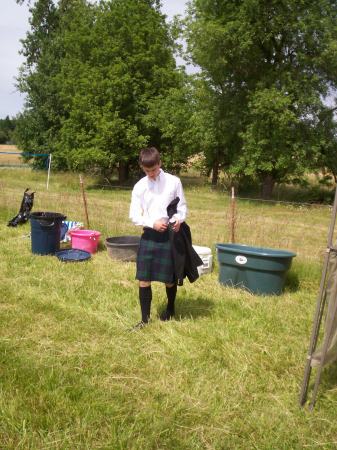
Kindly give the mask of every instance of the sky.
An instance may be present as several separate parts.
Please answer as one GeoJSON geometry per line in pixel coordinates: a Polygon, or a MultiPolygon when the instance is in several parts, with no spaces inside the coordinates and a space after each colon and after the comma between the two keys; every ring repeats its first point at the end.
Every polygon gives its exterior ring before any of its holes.
{"type": "MultiPolygon", "coordinates": [[[[0,120],[8,116],[13,117],[23,109],[24,97],[17,90],[15,86],[15,79],[18,74],[18,70],[24,59],[19,53],[21,46],[20,39],[23,39],[29,28],[29,14],[28,7],[24,5],[17,5],[16,0],[0,0],[1,4],[0,25],[0,120]]],[[[186,0],[162,0],[162,11],[170,18],[177,14],[183,15],[186,4],[186,0]]]]}

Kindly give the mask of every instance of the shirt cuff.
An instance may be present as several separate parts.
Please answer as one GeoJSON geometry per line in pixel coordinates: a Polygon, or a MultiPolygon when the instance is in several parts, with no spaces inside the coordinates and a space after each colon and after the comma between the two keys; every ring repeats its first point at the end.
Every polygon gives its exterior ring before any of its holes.
{"type": "Polygon", "coordinates": [[[145,221],[144,219],[143,224],[145,227],[153,228],[154,222],[150,219],[146,220],[145,221]]]}
{"type": "Polygon", "coordinates": [[[169,221],[171,223],[175,223],[178,219],[180,223],[180,219],[178,215],[179,214],[174,214],[169,221]]]}
{"type": "Polygon", "coordinates": [[[180,221],[178,222],[183,223],[185,219],[178,213],[176,214],[174,214],[173,217],[174,219],[180,221]]]}

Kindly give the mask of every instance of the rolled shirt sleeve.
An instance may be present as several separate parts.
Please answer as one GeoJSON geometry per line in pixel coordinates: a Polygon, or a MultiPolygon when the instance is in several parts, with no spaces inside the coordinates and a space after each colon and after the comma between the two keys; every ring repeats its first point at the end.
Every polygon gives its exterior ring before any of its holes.
{"type": "Polygon", "coordinates": [[[182,185],[181,181],[178,178],[177,189],[177,195],[180,199],[178,204],[177,207],[177,212],[173,217],[181,223],[185,221],[187,213],[187,205],[182,185]]]}
{"type": "Polygon", "coordinates": [[[133,223],[137,226],[144,226],[148,227],[153,228],[154,221],[149,217],[144,216],[144,211],[142,205],[141,197],[140,193],[136,190],[134,189],[132,193],[129,213],[129,217],[133,223]]]}

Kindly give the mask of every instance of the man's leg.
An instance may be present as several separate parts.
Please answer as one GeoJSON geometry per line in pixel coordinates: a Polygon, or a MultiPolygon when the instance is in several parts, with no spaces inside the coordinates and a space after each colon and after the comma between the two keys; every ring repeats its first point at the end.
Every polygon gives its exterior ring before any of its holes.
{"type": "Polygon", "coordinates": [[[160,318],[162,321],[166,321],[171,319],[174,315],[175,313],[175,309],[174,305],[177,291],[177,285],[175,284],[166,284],[166,289],[167,299],[168,301],[166,310],[161,314],[160,318]]]}
{"type": "Polygon", "coordinates": [[[139,281],[139,296],[141,311],[141,321],[145,324],[149,322],[150,316],[151,307],[152,295],[151,282],[147,281],[139,281]]]}

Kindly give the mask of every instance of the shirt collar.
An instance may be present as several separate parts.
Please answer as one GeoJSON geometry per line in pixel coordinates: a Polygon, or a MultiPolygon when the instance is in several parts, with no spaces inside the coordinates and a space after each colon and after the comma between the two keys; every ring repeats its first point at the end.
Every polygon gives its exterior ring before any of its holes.
{"type": "Polygon", "coordinates": [[[156,183],[160,182],[163,178],[164,172],[160,167],[159,173],[155,180],[153,180],[147,177],[148,182],[150,186],[152,186],[156,183]]]}

